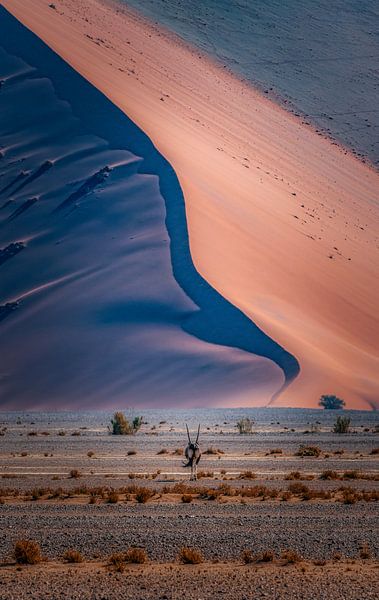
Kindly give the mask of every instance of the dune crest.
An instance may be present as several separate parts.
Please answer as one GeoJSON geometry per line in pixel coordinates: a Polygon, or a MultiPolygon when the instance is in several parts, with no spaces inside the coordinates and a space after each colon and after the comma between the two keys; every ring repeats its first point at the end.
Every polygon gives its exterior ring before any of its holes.
{"type": "Polygon", "coordinates": [[[240,309],[267,334],[299,359],[301,374],[276,401],[277,405],[314,406],[322,393],[334,393],[345,398],[350,408],[378,408],[379,362],[377,351],[378,327],[378,214],[376,202],[379,179],[376,172],[299,121],[192,49],[127,11],[118,9],[117,5],[93,0],[61,0],[53,10],[44,0],[4,0],[3,5],[119,107],[142,128],[174,168],[184,193],[193,260],[201,275],[228,300],[240,309]]]}

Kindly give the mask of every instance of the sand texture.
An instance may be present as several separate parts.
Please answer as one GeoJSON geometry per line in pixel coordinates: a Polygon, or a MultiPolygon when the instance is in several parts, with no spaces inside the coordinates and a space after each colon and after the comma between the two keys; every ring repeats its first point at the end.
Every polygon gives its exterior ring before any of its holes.
{"type": "Polygon", "coordinates": [[[4,5],[118,106],[145,131],[175,170],[185,197],[191,251],[195,265],[205,279],[299,361],[301,370],[297,379],[275,402],[286,405],[315,404],[321,393],[333,392],[345,398],[350,406],[369,408],[377,405],[378,375],[377,339],[378,335],[378,286],[377,282],[378,216],[376,205],[378,177],[375,172],[252,89],[235,79],[205,57],[128,12],[115,11],[115,6],[87,0],[60,0],[52,10],[45,0],[5,0],[4,5]]]}

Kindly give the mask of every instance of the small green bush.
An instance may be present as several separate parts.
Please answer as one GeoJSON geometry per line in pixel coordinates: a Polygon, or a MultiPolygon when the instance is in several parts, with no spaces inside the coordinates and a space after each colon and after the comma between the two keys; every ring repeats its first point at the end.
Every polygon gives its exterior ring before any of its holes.
{"type": "Polygon", "coordinates": [[[334,433],[343,434],[348,433],[350,429],[350,424],[351,420],[350,417],[348,417],[338,416],[335,423],[333,427],[333,431],[334,433]]]}
{"type": "Polygon", "coordinates": [[[140,416],[134,417],[132,421],[128,420],[122,412],[116,412],[111,420],[111,425],[110,432],[114,435],[132,435],[136,433],[141,427],[142,423],[142,417],[140,416]]]}

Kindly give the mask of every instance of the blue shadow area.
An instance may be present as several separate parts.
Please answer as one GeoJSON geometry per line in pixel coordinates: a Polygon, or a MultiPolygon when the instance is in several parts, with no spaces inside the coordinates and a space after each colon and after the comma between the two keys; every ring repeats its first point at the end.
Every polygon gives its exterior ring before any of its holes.
{"type": "Polygon", "coordinates": [[[28,30],[4,9],[0,7],[0,43],[8,53],[17,56],[38,69],[37,77],[44,76],[51,80],[59,98],[68,102],[73,112],[90,132],[108,141],[111,148],[127,150],[143,158],[138,169],[139,173],[158,175],[160,191],[165,203],[166,213],[166,225],[170,240],[171,261],[174,277],[178,284],[200,309],[182,323],[183,330],[207,342],[236,348],[271,359],[284,371],[285,386],[296,377],[300,369],[297,359],[264,333],[245,315],[222,296],[203,279],[195,268],[191,258],[183,194],[174,171],[170,165],[156,149],[146,134],[101,93],[74,70],[36,36],[28,30]]]}

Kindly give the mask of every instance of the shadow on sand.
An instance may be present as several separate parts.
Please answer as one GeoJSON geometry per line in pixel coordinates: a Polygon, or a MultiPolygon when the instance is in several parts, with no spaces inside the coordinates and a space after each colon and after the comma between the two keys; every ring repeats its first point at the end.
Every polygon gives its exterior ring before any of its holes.
{"type": "Polygon", "coordinates": [[[236,348],[271,359],[282,369],[285,377],[284,388],[296,377],[300,369],[298,361],[254,324],[251,320],[222,296],[203,279],[195,268],[191,258],[183,194],[174,170],[154,146],[147,135],[101,93],[44,44],[41,40],[22,25],[4,9],[0,7],[0,34],[1,44],[6,51],[21,58],[30,65],[37,67],[39,72],[51,80],[60,99],[68,101],[73,112],[92,133],[107,140],[111,148],[128,150],[143,158],[139,166],[139,173],[156,175],[159,179],[160,191],[165,203],[166,215],[166,225],[170,240],[171,263],[175,279],[183,290],[199,308],[197,312],[182,323],[183,330],[207,342],[236,348]]]}

